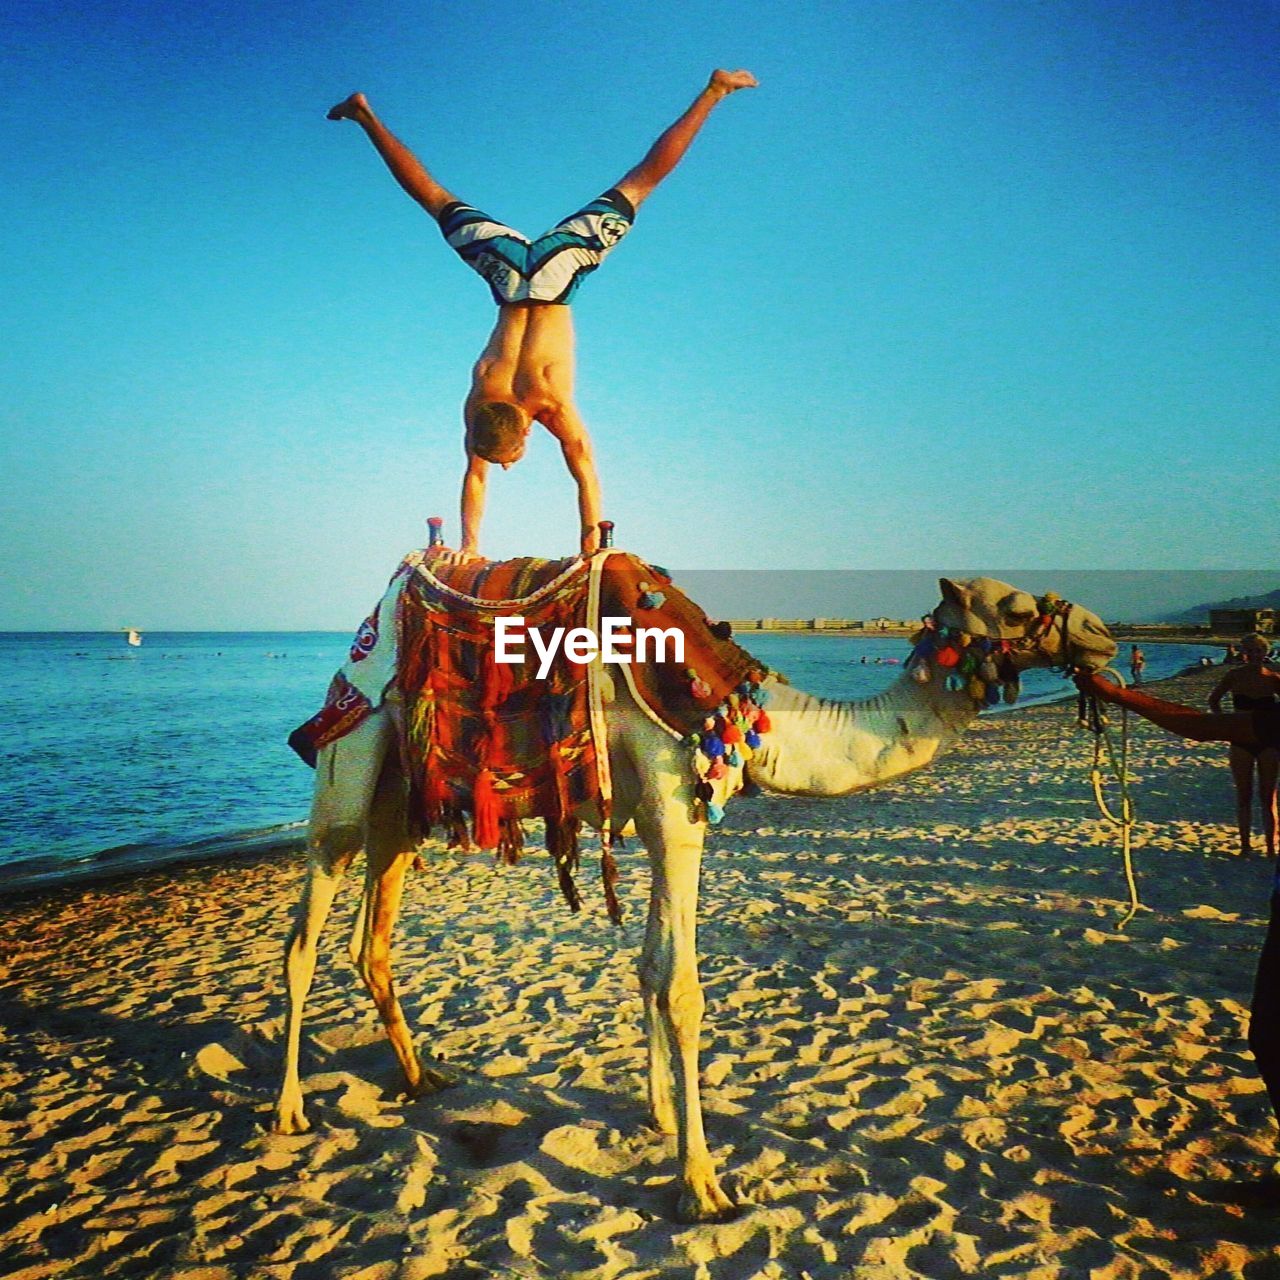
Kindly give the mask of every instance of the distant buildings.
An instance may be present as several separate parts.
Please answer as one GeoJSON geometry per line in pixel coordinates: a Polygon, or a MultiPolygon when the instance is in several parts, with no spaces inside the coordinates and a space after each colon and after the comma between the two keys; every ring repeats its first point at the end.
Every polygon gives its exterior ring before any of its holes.
{"type": "Polygon", "coordinates": [[[1241,636],[1249,633],[1272,634],[1275,630],[1276,610],[1271,608],[1248,608],[1240,609],[1222,608],[1210,610],[1210,629],[1213,634],[1241,636]]]}
{"type": "Polygon", "coordinates": [[[876,618],[866,621],[859,619],[821,618],[798,619],[758,618],[754,619],[733,619],[728,621],[735,631],[867,631],[874,632],[907,629],[910,624],[886,618],[876,618]]]}

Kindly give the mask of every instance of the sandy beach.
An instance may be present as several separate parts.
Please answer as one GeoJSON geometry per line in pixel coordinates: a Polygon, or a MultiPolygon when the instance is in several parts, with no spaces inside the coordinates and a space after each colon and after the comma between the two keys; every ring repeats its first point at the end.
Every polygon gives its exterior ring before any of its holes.
{"type": "MultiPolygon", "coordinates": [[[[142,875],[114,884],[0,900],[0,1273],[15,1280],[73,1276],[413,1280],[434,1276],[640,1278],[925,1277],[1262,1277],[1280,1274],[1280,1201],[1265,1202],[1245,1185],[1275,1158],[1278,1134],[1243,1037],[1272,868],[1262,855],[1237,856],[1226,748],[1195,746],[1131,721],[1135,859],[1144,909],[1124,933],[1115,927],[1127,897],[1116,829],[1098,814],[1087,781],[1092,744],[1067,703],[983,719],[933,767],[896,785],[839,801],[739,799],[707,841],[700,933],[708,1005],[702,1056],[710,1147],[743,1211],[731,1222],[692,1226],[674,1221],[674,1142],[647,1128],[636,960],[648,886],[642,855],[633,846],[620,857],[626,924],[610,927],[591,865],[581,875],[587,910],[569,915],[541,850],[511,869],[431,843],[408,887],[395,961],[402,1001],[422,1047],[458,1076],[456,1087],[412,1102],[398,1097],[395,1063],[344,947],[358,897],[353,880],[326,934],[303,1047],[311,1133],[285,1138],[269,1130],[280,1048],[282,948],[303,872],[298,853],[142,875]]],[[[1165,682],[1167,695],[1202,704],[1212,671],[1165,682]]]]}

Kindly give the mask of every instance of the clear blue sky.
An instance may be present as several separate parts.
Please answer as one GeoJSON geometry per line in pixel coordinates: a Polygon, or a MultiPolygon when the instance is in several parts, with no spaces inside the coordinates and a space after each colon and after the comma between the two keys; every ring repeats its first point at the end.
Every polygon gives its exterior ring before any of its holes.
{"type": "MultiPolygon", "coordinates": [[[[728,100],[577,303],[580,396],[621,543],[660,563],[691,568],[908,568],[1009,565],[1038,569],[1265,569],[1279,562],[1278,10],[1274,3],[876,3],[580,5],[476,0],[464,5],[69,2],[11,6],[0,24],[0,228],[5,326],[0,351],[0,627],[345,627],[358,621],[403,551],[422,542],[425,516],[444,512],[454,536],[462,454],[459,402],[493,316],[484,285],[449,253],[429,219],[396,188],[355,126],[325,122],[324,109],[358,87],[451,189],[533,235],[618,178],[720,64],[752,68],[762,87],[728,100]]],[[[493,485],[484,546],[491,555],[569,553],[576,523],[571,484],[549,437],[493,485]]]]}

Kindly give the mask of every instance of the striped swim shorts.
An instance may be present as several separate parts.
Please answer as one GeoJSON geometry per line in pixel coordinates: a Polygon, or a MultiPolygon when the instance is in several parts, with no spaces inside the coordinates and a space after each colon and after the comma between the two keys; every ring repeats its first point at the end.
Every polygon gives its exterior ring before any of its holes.
{"type": "Polygon", "coordinates": [[[442,209],[437,219],[445,239],[461,258],[487,281],[496,303],[569,303],[586,275],[595,270],[615,245],[629,232],[636,212],[627,197],[615,189],[611,189],[533,241],[471,206],[456,201],[442,209]]]}

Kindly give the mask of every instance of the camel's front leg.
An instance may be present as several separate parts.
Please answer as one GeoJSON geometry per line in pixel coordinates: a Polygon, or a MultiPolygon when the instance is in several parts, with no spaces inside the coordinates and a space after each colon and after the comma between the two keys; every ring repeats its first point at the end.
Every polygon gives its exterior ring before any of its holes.
{"type": "Polygon", "coordinates": [[[704,1134],[699,1091],[698,1046],[704,1002],[698,974],[696,947],[696,916],[703,829],[688,820],[686,803],[675,796],[664,803],[642,804],[635,818],[640,835],[649,853],[653,877],[649,927],[640,976],[647,1008],[652,1007],[654,1028],[663,1032],[651,1042],[651,1067],[665,1049],[669,1067],[651,1074],[650,1095],[660,1124],[662,1107],[670,1108],[669,1079],[674,1081],[675,1115],[683,1182],[677,1213],[685,1220],[704,1220],[720,1216],[735,1207],[720,1187],[704,1134]]]}
{"type": "Polygon", "coordinates": [[[389,768],[380,782],[370,816],[367,846],[367,877],[364,910],[364,930],[358,965],[362,976],[372,996],[404,1075],[408,1092],[412,1095],[433,1091],[453,1083],[451,1079],[420,1064],[407,1023],[395,993],[390,964],[390,943],[402,898],[405,875],[415,853],[406,847],[402,786],[399,772],[389,768]]]}
{"type": "Polygon", "coordinates": [[[286,1043],[282,1080],[276,1105],[276,1128],[285,1134],[307,1129],[299,1075],[300,1040],[305,1000],[315,972],[317,943],[342,875],[364,841],[367,814],[385,753],[387,727],[385,714],[378,714],[320,753],[308,835],[309,861],[307,877],[285,953],[285,979],[287,994],[286,1043]]]}
{"type": "Polygon", "coordinates": [[[653,879],[644,946],[640,962],[640,974],[648,1059],[648,1097],[651,1116],[656,1127],[664,1134],[677,1134],[678,1128],[674,1097],[675,1083],[672,1066],[671,1040],[667,1033],[667,1022],[659,1007],[657,988],[651,978],[659,972],[663,962],[663,956],[669,952],[669,922],[656,874],[653,879]]]}

